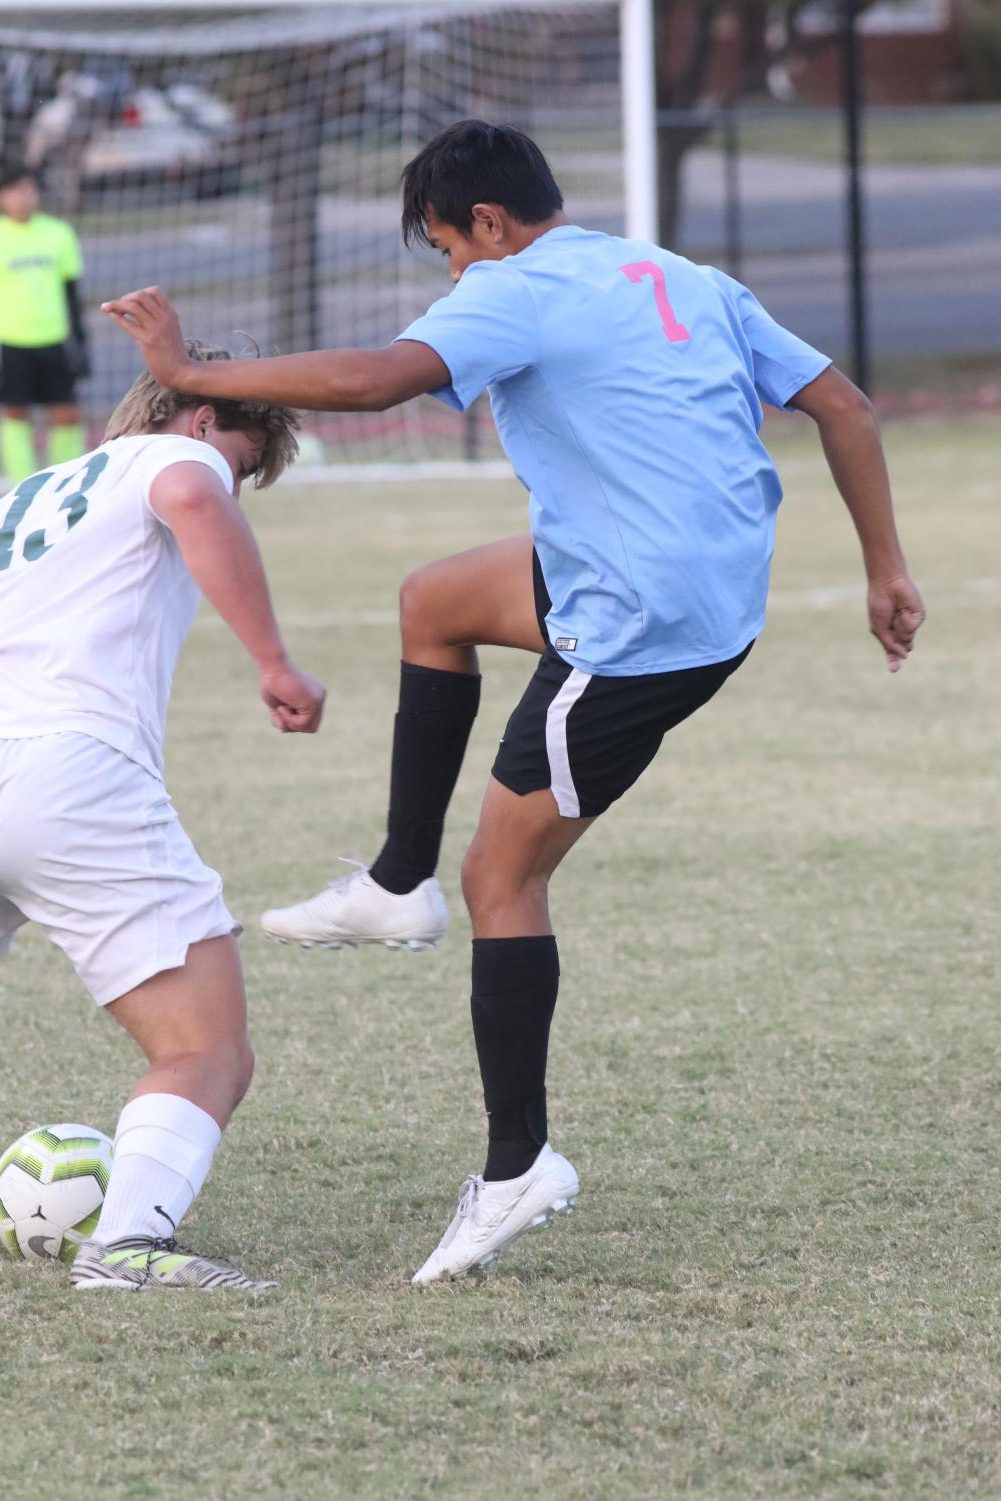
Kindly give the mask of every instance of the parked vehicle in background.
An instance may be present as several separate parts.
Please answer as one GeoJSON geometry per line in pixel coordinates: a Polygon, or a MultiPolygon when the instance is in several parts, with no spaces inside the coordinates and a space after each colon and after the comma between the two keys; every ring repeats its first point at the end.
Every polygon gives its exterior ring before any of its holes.
{"type": "Polygon", "coordinates": [[[63,200],[73,202],[116,191],[132,198],[154,190],[159,198],[173,189],[177,197],[211,198],[234,190],[239,179],[239,148],[236,116],[232,106],[193,80],[181,80],[162,87],[134,84],[127,67],[97,71],[64,72],[59,79],[55,95],[40,106],[31,119],[25,135],[25,157],[31,168],[42,174],[63,200]]]}

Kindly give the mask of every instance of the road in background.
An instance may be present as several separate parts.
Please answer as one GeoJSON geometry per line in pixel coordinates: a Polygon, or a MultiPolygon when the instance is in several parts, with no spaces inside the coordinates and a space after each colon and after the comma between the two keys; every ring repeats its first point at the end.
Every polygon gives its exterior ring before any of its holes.
{"type": "MultiPolygon", "coordinates": [[[[875,357],[974,355],[995,352],[1001,343],[1001,166],[874,166],[865,173],[870,252],[869,285],[875,357]]],[[[178,206],[171,224],[159,209],[145,230],[142,210],[135,210],[133,231],[84,235],[96,374],[87,391],[91,407],[105,410],[119,395],[137,362],[119,334],[92,308],[102,297],[157,281],[180,295],[191,329],[207,337],[232,339],[234,329],[247,329],[267,347],[271,309],[269,208],[266,200],[246,196],[188,208],[196,222],[182,223],[185,205],[178,206]]],[[[838,359],[846,353],[848,328],[844,242],[844,176],[839,166],[787,157],[749,154],[740,162],[742,276],[778,320],[838,359]]],[[[374,344],[390,339],[426,302],[448,290],[436,259],[414,260],[412,280],[401,295],[396,270],[401,260],[397,205],[391,198],[360,199],[325,195],[320,205],[321,326],[325,344],[374,344]]],[[[699,148],[688,153],[679,243],[685,254],[722,264],[723,176],[720,152],[699,148]]],[[[614,157],[597,153],[567,159],[569,180],[592,171],[614,177],[614,157]]],[[[588,223],[616,233],[621,227],[621,209],[611,199],[603,208],[591,199],[588,223]]]]}

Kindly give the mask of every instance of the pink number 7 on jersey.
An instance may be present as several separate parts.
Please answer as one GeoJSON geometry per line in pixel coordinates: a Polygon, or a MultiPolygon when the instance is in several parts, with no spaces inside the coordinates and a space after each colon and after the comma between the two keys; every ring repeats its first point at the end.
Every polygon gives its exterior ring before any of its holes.
{"type": "Polygon", "coordinates": [[[633,283],[638,285],[644,277],[650,277],[653,283],[656,306],[660,315],[664,332],[670,342],[681,342],[689,340],[690,335],[686,327],[677,320],[669,299],[664,272],[657,264],[648,261],[623,265],[618,269],[633,283]]]}

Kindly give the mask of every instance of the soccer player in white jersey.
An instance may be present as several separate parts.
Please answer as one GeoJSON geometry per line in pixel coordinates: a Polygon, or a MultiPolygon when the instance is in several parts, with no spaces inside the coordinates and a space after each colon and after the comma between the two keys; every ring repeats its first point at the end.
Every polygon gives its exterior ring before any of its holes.
{"type": "MultiPolygon", "coordinates": [[[[297,416],[286,407],[167,391],[144,373],[113,414],[103,443],[90,454],[31,475],[0,501],[0,952],[19,925],[32,920],[66,953],[93,998],[133,1036],[148,1063],[118,1121],[113,1169],[98,1225],[75,1259],[71,1274],[76,1288],[234,1288],[255,1292],[274,1284],[252,1282],[236,1269],[177,1249],[173,1234],[208,1174],[222,1131],[250,1083],[253,1068],[235,923],[224,902],[219,876],[203,864],[182,828],[164,786],[162,750],[165,714],[177,657],[203,592],[256,662],[262,699],[280,731],[314,732],[320,722],[325,691],[291,662],[275,620],[261,559],[238,498],[244,480],[269,485],[295,457],[297,416]]],[[[190,345],[195,366],[205,372],[229,352],[190,345]]]]}
{"type": "MultiPolygon", "coordinates": [[[[454,1219],[414,1282],[462,1276],[571,1204],[579,1188],[575,1170],[549,1146],[545,1086],[548,1037],[560,972],[546,901],[549,877],[590,824],[637,779],[670,729],[705,703],[743,661],[763,624],[780,484],[759,435],[763,401],[804,411],[815,420],[832,473],[858,532],[867,577],[869,622],[894,672],[908,655],[924,614],[895,532],[887,473],[874,414],[868,400],[818,352],[775,323],[748,290],[721,273],[644,242],[584,231],[569,221],[550,169],[534,142],[511,128],[464,120],[435,136],[404,172],[404,238],[432,244],[446,258],[455,288],[383,350],[317,352],[212,369],[209,391],[331,410],[383,409],[427,391],[463,411],[487,388],[502,443],[529,495],[531,537],[510,538],[434,564],[408,579],[402,594],[403,663],[392,763],[388,838],[375,863],[307,901],[263,917],[272,936],[308,943],[434,943],[448,920],[434,873],[443,821],[478,703],[477,644],[510,645],[535,653],[541,660],[504,733],[462,876],[473,927],[472,1018],[490,1128],[484,1172],[467,1178],[454,1219]]],[[[169,301],[154,287],[105,305],[166,384],[190,391],[196,381],[169,301]]]]}

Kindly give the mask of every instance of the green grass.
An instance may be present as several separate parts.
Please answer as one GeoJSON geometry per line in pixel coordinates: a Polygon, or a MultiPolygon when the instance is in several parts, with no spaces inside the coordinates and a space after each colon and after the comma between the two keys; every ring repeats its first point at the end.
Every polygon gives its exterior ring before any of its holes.
{"type": "MultiPolygon", "coordinates": [[[[866,109],[863,121],[863,152],[869,165],[998,165],[1001,154],[998,144],[1001,127],[1001,110],[988,107],[971,108],[938,106],[926,109],[866,109]]],[[[740,147],[749,154],[773,154],[839,163],[844,157],[844,124],[838,111],[793,109],[788,114],[778,108],[772,113],[762,110],[739,115],[740,147]]]]}
{"type": "MultiPolygon", "coordinates": [[[[519,1246],[485,1282],[411,1292],[406,1278],[438,1239],[464,1172],[480,1166],[481,1117],[466,1006],[467,928],[462,916],[436,955],[306,953],[265,944],[252,923],[262,905],[307,894],[335,869],[334,854],[370,856],[381,828],[397,648],[392,622],[396,582],[422,559],[521,527],[524,501],[513,485],[480,483],[280,492],[250,501],[293,646],[331,688],[324,734],[303,742],[272,734],[254,700],[253,677],[223,629],[204,617],[180,671],[169,742],[169,780],[184,821],[249,925],[243,944],[260,1070],[185,1235],[282,1284],[272,1299],[73,1296],[64,1269],[0,1263],[0,1399],[4,1493],[124,1501],[410,1497],[711,1498],[715,1501],[993,1497],[1001,1493],[1001,1297],[999,1290],[1001,1019],[997,1002],[998,608],[1000,541],[992,428],[972,422],[893,427],[888,437],[904,536],[931,615],[914,659],[891,679],[864,631],[855,543],[804,423],[774,429],[786,485],[769,628],[747,665],[713,705],[674,735],[641,784],[589,834],[556,883],[554,905],[564,968],[550,1079],[555,1141],[579,1166],[583,1187],[577,1218],[519,1246]]],[[[110,1130],[136,1064],[131,1045],[86,1001],[61,956],[29,932],[0,971],[0,1137],[51,1119],[81,1119],[110,1130]]],[[[532,662],[485,653],[486,695],[445,849],[443,880],[457,907],[456,870],[498,734],[532,662]]]]}
{"type": "Polygon", "coordinates": [[[877,397],[897,397],[918,390],[932,391],[939,399],[957,408],[974,402],[978,391],[1001,389],[1001,351],[979,353],[879,356],[874,360],[872,385],[877,397]]]}

